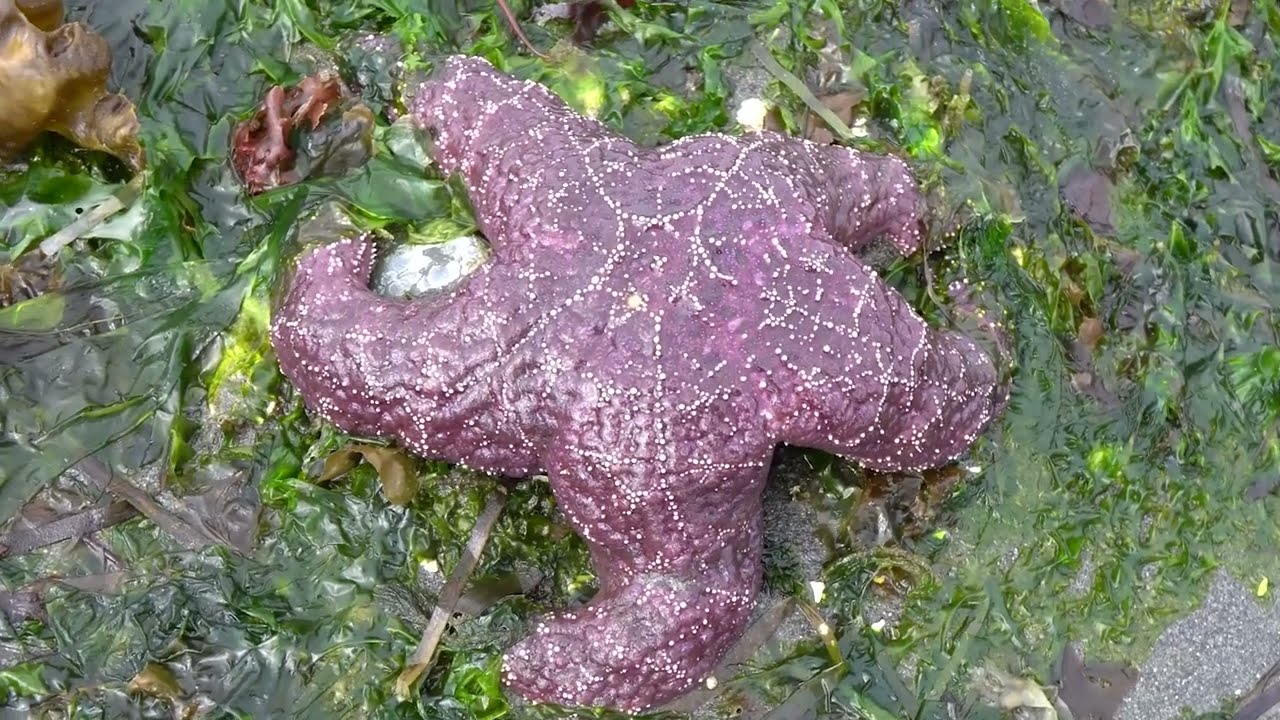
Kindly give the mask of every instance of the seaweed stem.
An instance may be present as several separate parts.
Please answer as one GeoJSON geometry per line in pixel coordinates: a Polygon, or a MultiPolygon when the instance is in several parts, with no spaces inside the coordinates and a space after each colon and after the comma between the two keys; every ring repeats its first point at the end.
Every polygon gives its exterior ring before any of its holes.
{"type": "Polygon", "coordinates": [[[409,697],[413,685],[431,666],[440,640],[452,616],[468,580],[475,569],[494,526],[505,504],[506,492],[499,484],[489,496],[484,507],[477,520],[467,545],[443,588],[420,641],[395,683],[395,694],[402,699],[409,697]]]}

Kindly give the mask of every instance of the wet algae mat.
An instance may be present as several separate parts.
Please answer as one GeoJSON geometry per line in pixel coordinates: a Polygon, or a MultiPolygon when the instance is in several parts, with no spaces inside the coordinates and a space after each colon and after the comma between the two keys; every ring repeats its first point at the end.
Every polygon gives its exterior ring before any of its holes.
{"type": "MultiPolygon", "coordinates": [[[[947,321],[946,281],[968,277],[1016,336],[1011,406],[960,464],[921,476],[873,477],[822,453],[783,451],[777,473],[787,502],[809,509],[767,559],[768,598],[793,597],[801,621],[786,643],[766,634],[763,649],[711,694],[702,716],[999,718],[999,702],[1035,704],[1070,642],[1091,659],[1141,664],[1161,630],[1199,605],[1215,573],[1226,571],[1270,607],[1280,575],[1280,320],[1280,124],[1277,2],[1052,2],[657,2],[604,8],[608,21],[587,46],[572,46],[570,20],[533,21],[533,6],[516,7],[543,60],[523,49],[489,1],[362,0],[349,4],[124,0],[68,7],[109,39],[116,56],[111,82],[137,102],[148,166],[140,197],[37,273],[35,297],[0,309],[0,520],[6,523],[0,683],[6,706],[40,717],[558,717],[556,709],[519,707],[498,686],[498,657],[540,609],[586,599],[594,589],[585,550],[557,517],[544,482],[513,490],[473,578],[472,610],[456,622],[418,693],[399,700],[393,686],[491,490],[443,463],[413,463],[420,487],[408,505],[391,504],[370,464],[333,483],[313,483],[323,459],[352,441],[308,417],[280,377],[265,334],[272,302],[301,221],[320,204],[343,201],[363,223],[414,242],[437,242],[474,230],[464,194],[423,165],[422,147],[381,113],[394,99],[394,63],[348,44],[358,32],[390,33],[415,49],[405,65],[426,70],[440,54],[462,50],[549,85],[575,106],[644,143],[710,130],[742,131],[735,111],[750,96],[766,100],[772,126],[907,155],[930,194],[936,252],[887,265],[883,274],[932,320],[947,321]],[[293,82],[331,56],[379,115],[376,159],[361,169],[246,199],[227,162],[231,131],[273,84],[293,82]],[[92,516],[108,530],[30,551],[17,543],[33,529],[92,516]],[[168,512],[135,519],[112,475],[126,478],[168,512]]],[[[16,256],[124,188],[124,169],[113,160],[46,138],[0,176],[0,257],[10,284],[16,256]]]]}

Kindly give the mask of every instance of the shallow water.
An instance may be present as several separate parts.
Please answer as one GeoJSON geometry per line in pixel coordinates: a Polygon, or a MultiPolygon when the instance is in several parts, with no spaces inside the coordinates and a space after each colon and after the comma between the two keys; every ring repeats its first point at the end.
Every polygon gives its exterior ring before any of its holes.
{"type": "MultiPolygon", "coordinates": [[[[69,12],[101,30],[117,52],[113,81],[138,102],[151,174],[137,209],[113,220],[60,259],[61,288],[0,311],[0,520],[14,518],[33,497],[94,499],[93,479],[57,477],[90,454],[150,491],[189,496],[243,476],[263,505],[261,540],[246,557],[221,547],[190,552],[145,520],[106,530],[96,542],[0,559],[0,574],[10,592],[54,573],[97,577],[90,590],[51,585],[43,595],[44,617],[0,625],[0,683],[8,704],[56,716],[168,716],[171,707],[217,706],[244,717],[501,717],[515,714],[496,685],[497,652],[522,631],[535,603],[512,597],[459,627],[416,701],[394,702],[391,686],[432,602],[415,592],[453,566],[485,497],[483,487],[427,463],[422,491],[408,509],[387,504],[367,467],[331,488],[309,485],[317,461],[346,441],[308,419],[280,381],[264,332],[278,272],[300,217],[322,201],[345,198],[362,211],[362,222],[431,242],[472,230],[464,197],[447,181],[412,171],[422,152],[395,128],[380,128],[380,158],[366,170],[245,201],[225,160],[230,130],[273,82],[291,82],[310,67],[308,45],[348,57],[376,110],[390,97],[389,68],[342,45],[357,30],[392,32],[433,54],[479,52],[515,73],[537,79],[640,142],[733,127],[734,110],[753,85],[778,107],[783,126],[803,130],[806,103],[761,67],[750,46],[761,42],[820,98],[852,91],[860,145],[903,149],[931,194],[939,251],[888,267],[886,275],[932,318],[946,317],[933,299],[953,276],[982,283],[985,302],[1004,311],[1018,348],[1011,405],[938,497],[923,491],[911,529],[878,546],[849,529],[873,493],[857,469],[819,454],[804,454],[806,499],[823,513],[815,535],[834,555],[818,578],[775,563],[772,588],[810,598],[810,580],[826,583],[816,612],[837,630],[834,651],[814,640],[734,684],[710,714],[777,706],[773,717],[841,716],[859,706],[868,717],[996,717],[972,680],[993,669],[1046,685],[1067,641],[1081,641],[1087,657],[1141,663],[1159,631],[1197,605],[1219,567],[1272,600],[1280,574],[1280,355],[1275,307],[1280,297],[1280,130],[1277,2],[1227,3],[1201,16],[1188,3],[1116,3],[1105,23],[1090,2],[989,2],[638,3],[583,52],[557,46],[549,63],[524,54],[488,1],[365,0],[326,15],[304,0],[273,3],[127,0],[73,4],[69,12]],[[893,600],[901,620],[875,630],[863,611],[893,600]],[[832,651],[847,665],[830,671],[832,651]]],[[[47,139],[34,148],[28,167],[0,171],[0,237],[12,253],[100,201],[123,180],[112,163],[47,139]]],[[[479,567],[486,578],[532,564],[548,576],[540,601],[562,604],[591,592],[585,550],[551,519],[548,492],[534,483],[515,493],[479,567]]],[[[524,23],[535,44],[548,49],[572,28],[524,23]]]]}

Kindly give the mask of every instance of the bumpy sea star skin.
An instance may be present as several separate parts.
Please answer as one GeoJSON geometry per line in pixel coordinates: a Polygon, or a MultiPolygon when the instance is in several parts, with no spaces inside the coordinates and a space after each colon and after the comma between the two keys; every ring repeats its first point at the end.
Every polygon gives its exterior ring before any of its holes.
{"type": "Polygon", "coordinates": [[[640,710],[670,700],[707,676],[746,624],[761,578],[761,492],[774,448],[780,442],[825,449],[884,470],[936,466],[962,454],[989,420],[1001,396],[992,360],[964,336],[932,329],[852,252],[882,234],[906,254],[920,246],[920,196],[903,162],[765,132],[742,137],[704,135],[645,150],[574,112],[544,87],[504,76],[480,59],[454,57],[418,90],[409,111],[434,139],[440,169],[461,175],[495,257],[453,294],[407,302],[379,297],[366,289],[376,249],[367,238],[348,238],[305,254],[271,330],[281,366],[311,409],[351,433],[395,436],[414,452],[509,476],[547,471],[558,505],[589,546],[601,589],[588,606],[549,615],[504,657],[506,684],[530,700],[640,710]]]}

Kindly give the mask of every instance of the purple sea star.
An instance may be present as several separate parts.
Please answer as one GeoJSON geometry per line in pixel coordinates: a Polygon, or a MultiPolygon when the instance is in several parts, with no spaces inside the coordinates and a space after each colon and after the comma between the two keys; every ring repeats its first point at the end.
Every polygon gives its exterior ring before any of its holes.
{"type": "Polygon", "coordinates": [[[480,59],[452,57],[417,92],[408,111],[435,140],[440,169],[461,175],[495,258],[452,294],[407,302],[379,297],[367,288],[376,248],[367,237],[348,238],[305,254],[270,331],[281,367],[311,409],[351,434],[394,436],[416,453],[512,477],[546,471],[559,506],[590,548],[600,590],[586,607],[550,614],[504,656],[506,685],[530,700],[640,710],[668,701],[704,678],[745,627],[761,578],[761,493],[776,444],[787,443],[839,453],[874,468],[896,470],[936,466],[962,454],[993,415],[1001,394],[993,361],[972,342],[959,334],[933,330],[853,252],[883,234],[904,254],[919,249],[921,199],[902,161],[764,132],[741,137],[702,134],[652,149],[641,148],[572,110],[543,86],[502,75],[480,59]]]}

